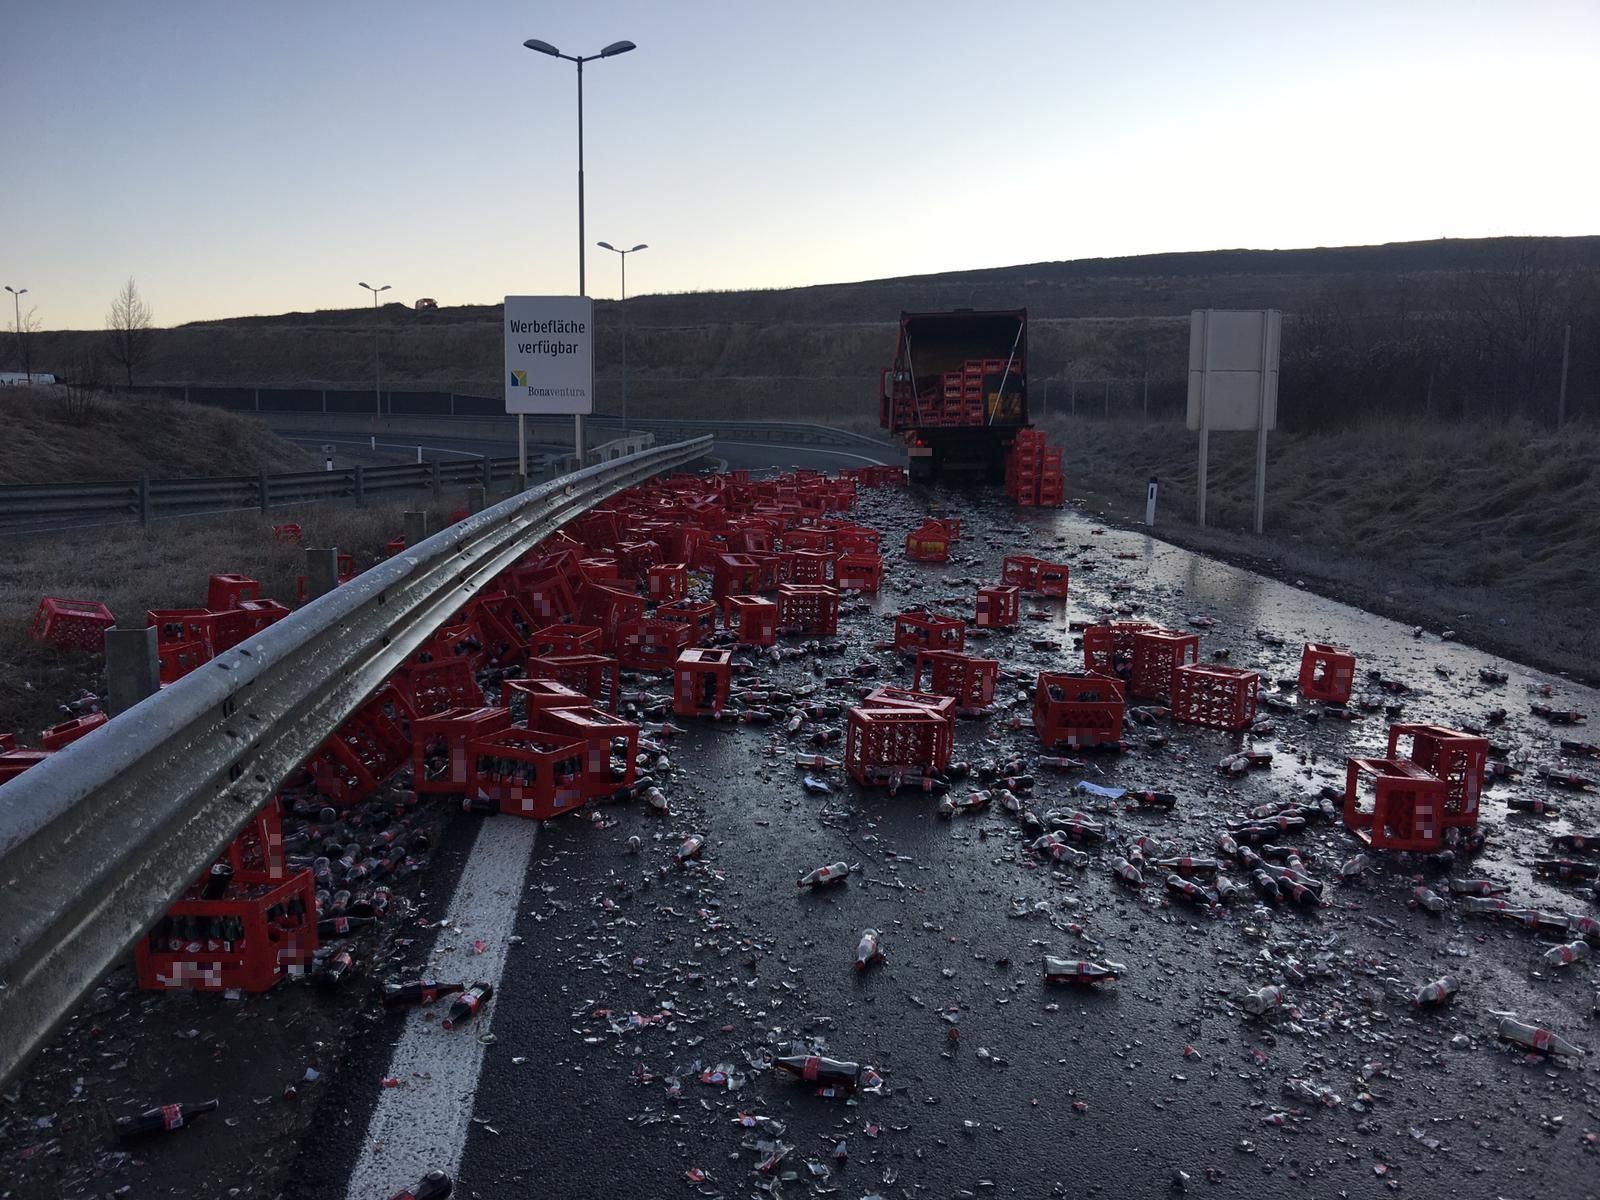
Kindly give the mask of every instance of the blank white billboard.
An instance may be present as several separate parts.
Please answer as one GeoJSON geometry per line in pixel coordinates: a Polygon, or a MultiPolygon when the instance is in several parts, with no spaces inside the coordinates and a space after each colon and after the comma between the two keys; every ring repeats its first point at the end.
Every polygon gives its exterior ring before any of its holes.
{"type": "Polygon", "coordinates": [[[1244,431],[1276,427],[1281,314],[1278,310],[1207,310],[1192,311],[1189,361],[1187,425],[1190,430],[1244,431]]]}

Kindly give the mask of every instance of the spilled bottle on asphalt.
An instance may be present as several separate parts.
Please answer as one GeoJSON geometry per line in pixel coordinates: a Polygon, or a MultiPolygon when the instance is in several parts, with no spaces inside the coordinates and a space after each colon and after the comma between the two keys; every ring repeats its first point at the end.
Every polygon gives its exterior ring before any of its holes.
{"type": "Polygon", "coordinates": [[[219,1108],[219,1101],[215,1099],[194,1104],[170,1103],[146,1110],[136,1115],[116,1118],[115,1131],[119,1138],[128,1139],[147,1135],[171,1133],[184,1127],[194,1119],[219,1108]]]}
{"type": "Polygon", "coordinates": [[[483,1005],[493,994],[492,984],[485,982],[479,982],[466,989],[456,997],[449,1008],[447,1016],[441,1023],[443,1029],[450,1030],[460,1024],[469,1022],[479,1014],[483,1005]]]}

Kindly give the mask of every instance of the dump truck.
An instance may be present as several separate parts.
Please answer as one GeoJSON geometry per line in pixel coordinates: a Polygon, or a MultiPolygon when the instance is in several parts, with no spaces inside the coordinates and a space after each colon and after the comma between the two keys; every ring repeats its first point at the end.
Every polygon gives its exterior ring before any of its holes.
{"type": "Polygon", "coordinates": [[[997,481],[1003,476],[1005,459],[1018,431],[1029,424],[1026,393],[1027,315],[1024,309],[991,311],[960,309],[941,312],[901,313],[894,365],[881,373],[880,425],[905,440],[911,481],[977,479],[997,481]]]}

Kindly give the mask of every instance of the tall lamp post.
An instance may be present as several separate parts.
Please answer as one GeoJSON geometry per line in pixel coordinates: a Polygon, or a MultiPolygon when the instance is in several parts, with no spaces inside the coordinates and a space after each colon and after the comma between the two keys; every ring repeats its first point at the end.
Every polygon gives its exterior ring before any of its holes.
{"type": "Polygon", "coordinates": [[[5,284],[5,290],[13,294],[14,302],[15,323],[14,328],[17,340],[19,357],[23,366],[27,385],[31,387],[31,367],[27,359],[26,350],[26,344],[20,322],[20,295],[27,294],[28,288],[17,289],[5,284]]]}
{"type": "MultiPolygon", "coordinates": [[[[586,296],[583,143],[583,66],[585,62],[612,57],[637,49],[635,43],[625,40],[614,42],[604,47],[598,54],[573,56],[564,54],[551,44],[531,37],[522,43],[526,48],[543,54],[573,62],[577,68],[578,98],[577,112],[578,120],[578,234],[579,256],[579,296],[586,296]]],[[[575,414],[575,453],[578,465],[582,468],[585,450],[583,414],[575,414]]],[[[519,444],[523,437],[522,420],[519,416],[519,444]]]]}
{"type": "Polygon", "coordinates": [[[382,413],[381,392],[381,358],[379,346],[379,331],[376,318],[378,314],[380,293],[390,289],[391,285],[374,286],[360,281],[359,286],[370,291],[373,296],[375,318],[374,331],[375,393],[375,413],[371,443],[374,450],[379,419],[382,413]]]}
{"type": "Polygon", "coordinates": [[[604,241],[599,241],[598,246],[619,254],[621,269],[621,297],[620,301],[622,350],[621,357],[622,375],[621,400],[622,433],[625,438],[628,434],[627,373],[627,327],[626,304],[626,256],[648,248],[647,244],[639,244],[627,250],[619,249],[604,241]]]}

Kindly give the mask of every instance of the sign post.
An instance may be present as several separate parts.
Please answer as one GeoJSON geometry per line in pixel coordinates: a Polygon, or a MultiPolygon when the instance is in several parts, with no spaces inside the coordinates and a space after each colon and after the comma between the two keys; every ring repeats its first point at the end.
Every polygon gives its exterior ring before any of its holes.
{"type": "Polygon", "coordinates": [[[582,468],[581,418],[594,410],[593,301],[586,297],[558,296],[506,296],[503,306],[505,411],[518,415],[519,473],[526,478],[525,418],[527,414],[575,416],[575,450],[582,468]]]}
{"type": "Polygon", "coordinates": [[[1147,487],[1147,500],[1145,522],[1146,526],[1153,526],[1155,517],[1157,500],[1158,480],[1156,476],[1150,476],[1147,487]]]}
{"type": "Polygon", "coordinates": [[[1197,477],[1197,524],[1206,525],[1207,478],[1210,431],[1257,431],[1256,477],[1254,527],[1257,534],[1263,532],[1267,433],[1276,425],[1281,319],[1279,310],[1207,310],[1193,310],[1191,317],[1187,426],[1199,432],[1199,457],[1197,477]]]}

